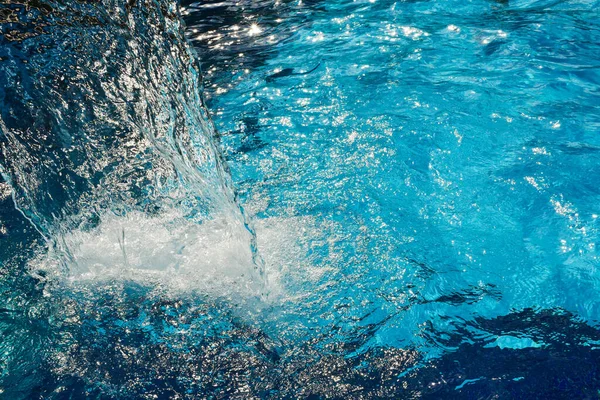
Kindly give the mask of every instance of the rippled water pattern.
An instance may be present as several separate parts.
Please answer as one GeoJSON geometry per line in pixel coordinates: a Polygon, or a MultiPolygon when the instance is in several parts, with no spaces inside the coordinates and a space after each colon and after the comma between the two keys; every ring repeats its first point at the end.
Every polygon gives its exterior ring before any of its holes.
{"type": "Polygon", "coordinates": [[[597,248],[600,237],[600,2],[548,0],[398,1],[140,1],[0,1],[0,263],[0,399],[145,399],[190,398],[489,399],[493,398],[586,399],[600,396],[600,285],[597,248]]]}

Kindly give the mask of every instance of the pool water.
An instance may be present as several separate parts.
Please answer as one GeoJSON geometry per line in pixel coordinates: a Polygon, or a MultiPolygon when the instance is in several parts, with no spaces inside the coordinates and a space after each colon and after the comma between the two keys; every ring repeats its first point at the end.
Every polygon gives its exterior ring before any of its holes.
{"type": "Polygon", "coordinates": [[[600,237],[600,1],[395,1],[135,1],[105,0],[95,2],[13,2],[0,6],[0,173],[0,399],[306,398],[381,399],[597,398],[600,392],[600,281],[597,248],[600,237]]]}

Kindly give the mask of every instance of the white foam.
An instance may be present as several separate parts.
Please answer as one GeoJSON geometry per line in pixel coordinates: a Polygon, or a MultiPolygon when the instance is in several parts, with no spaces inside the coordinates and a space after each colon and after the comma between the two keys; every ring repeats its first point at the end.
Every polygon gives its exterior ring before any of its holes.
{"type": "Polygon", "coordinates": [[[240,226],[232,226],[231,220],[219,219],[210,220],[199,224],[188,220],[176,211],[169,211],[156,216],[150,216],[140,212],[132,212],[122,217],[108,213],[101,217],[101,223],[90,231],[76,230],[62,235],[46,254],[41,255],[32,261],[30,267],[34,274],[43,271],[46,280],[58,280],[69,285],[87,284],[112,280],[130,280],[145,284],[156,285],[170,291],[197,291],[219,295],[232,290],[247,294],[259,294],[264,283],[254,263],[250,246],[250,233],[240,226]]]}
{"type": "Polygon", "coordinates": [[[49,283],[47,293],[52,296],[53,290],[92,291],[100,293],[127,282],[132,282],[148,287],[159,297],[205,296],[230,300],[239,305],[250,304],[253,312],[272,305],[299,304],[314,294],[306,287],[319,287],[334,267],[317,262],[307,255],[316,240],[320,242],[332,240],[332,227],[317,223],[314,217],[275,217],[255,220],[258,248],[264,263],[264,274],[260,274],[254,262],[250,246],[250,233],[242,227],[232,227],[229,219],[213,219],[200,224],[187,220],[178,211],[170,211],[156,216],[150,216],[140,212],[132,212],[124,216],[104,214],[96,228],[87,231],[76,230],[65,233],[47,253],[41,254],[30,262],[30,272],[49,283]]]}

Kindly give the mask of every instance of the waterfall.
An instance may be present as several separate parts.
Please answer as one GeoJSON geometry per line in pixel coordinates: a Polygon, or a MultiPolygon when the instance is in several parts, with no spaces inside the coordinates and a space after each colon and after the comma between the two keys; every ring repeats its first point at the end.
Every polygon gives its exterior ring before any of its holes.
{"type": "Polygon", "coordinates": [[[104,0],[71,2],[54,1],[17,4],[12,11],[20,24],[9,24],[0,49],[0,173],[10,186],[15,206],[36,228],[45,240],[46,249],[30,262],[31,273],[43,280],[69,282],[93,279],[140,279],[153,284],[168,282],[208,290],[226,281],[260,290],[265,280],[261,262],[256,250],[254,233],[235,197],[227,167],[219,150],[218,137],[203,103],[201,79],[195,55],[185,39],[176,3],[171,1],[131,0],[104,0]]]}

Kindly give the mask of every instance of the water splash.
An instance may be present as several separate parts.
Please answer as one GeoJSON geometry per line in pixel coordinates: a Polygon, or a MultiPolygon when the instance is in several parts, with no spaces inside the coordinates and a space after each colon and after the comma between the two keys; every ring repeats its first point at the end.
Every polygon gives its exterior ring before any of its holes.
{"type": "Polygon", "coordinates": [[[197,282],[208,282],[204,275],[220,275],[260,286],[264,284],[264,271],[256,250],[254,233],[236,200],[227,169],[218,147],[216,134],[201,98],[201,83],[194,55],[184,38],[175,2],[130,2],[108,0],[101,2],[52,2],[15,4],[13,11],[20,23],[8,23],[7,28],[16,28],[2,38],[0,78],[2,107],[0,119],[0,162],[2,174],[11,186],[15,205],[36,227],[46,240],[49,252],[32,262],[32,268],[46,277],[66,277],[72,281],[82,277],[121,277],[134,278],[143,272],[161,272],[197,282]]]}

